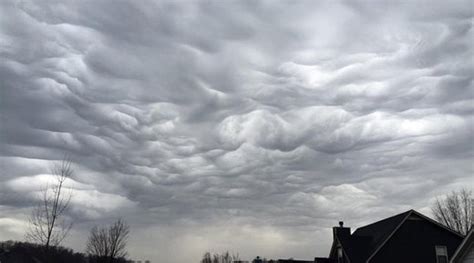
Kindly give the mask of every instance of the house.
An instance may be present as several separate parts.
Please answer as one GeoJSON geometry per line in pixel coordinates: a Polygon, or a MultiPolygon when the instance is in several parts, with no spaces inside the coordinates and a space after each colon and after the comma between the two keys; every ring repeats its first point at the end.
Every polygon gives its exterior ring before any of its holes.
{"type": "Polygon", "coordinates": [[[474,229],[474,225],[473,225],[461,244],[457,249],[452,257],[450,261],[450,263],[470,263],[474,262],[474,233],[473,235],[474,229]]]}
{"type": "Polygon", "coordinates": [[[431,219],[414,210],[410,210],[405,212],[359,228],[352,233],[350,227],[344,227],[343,222],[340,222],[338,227],[333,227],[333,242],[328,260],[337,263],[397,263],[401,262],[408,263],[448,263],[450,258],[455,254],[456,250],[463,241],[463,235],[451,230],[431,219]]]}

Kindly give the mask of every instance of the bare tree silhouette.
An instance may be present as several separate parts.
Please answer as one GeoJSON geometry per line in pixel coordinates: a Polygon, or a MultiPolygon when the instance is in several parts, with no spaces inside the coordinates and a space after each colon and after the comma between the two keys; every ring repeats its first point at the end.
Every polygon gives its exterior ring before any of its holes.
{"type": "Polygon", "coordinates": [[[474,201],[472,191],[466,189],[462,189],[458,191],[454,191],[450,194],[441,199],[437,198],[432,207],[432,211],[436,220],[449,228],[458,232],[465,235],[468,233],[474,223],[474,201]]]}
{"type": "Polygon", "coordinates": [[[73,174],[72,164],[70,159],[66,157],[59,163],[52,166],[51,171],[55,180],[51,186],[48,185],[41,191],[42,195],[42,200],[35,206],[29,219],[29,227],[26,234],[26,240],[43,245],[48,253],[50,246],[58,246],[64,240],[72,226],[72,222],[68,222],[64,217],[64,213],[68,209],[72,195],[72,192],[64,189],[64,185],[67,179],[71,177],[73,174]]]}
{"type": "Polygon", "coordinates": [[[127,256],[126,245],[129,234],[129,227],[122,219],[118,219],[118,220],[108,227],[98,227],[96,226],[91,229],[90,234],[88,241],[86,245],[86,253],[96,257],[98,262],[107,262],[112,263],[119,258],[123,258],[127,256]]]}
{"type": "Polygon", "coordinates": [[[228,263],[239,262],[240,260],[239,254],[232,254],[232,255],[227,251],[221,254],[213,254],[212,257],[210,252],[205,252],[202,259],[201,258],[201,263],[228,263]]]}

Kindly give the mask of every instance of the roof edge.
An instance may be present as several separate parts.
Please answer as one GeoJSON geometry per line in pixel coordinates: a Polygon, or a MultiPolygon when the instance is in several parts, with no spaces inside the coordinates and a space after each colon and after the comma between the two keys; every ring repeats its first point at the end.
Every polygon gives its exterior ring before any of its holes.
{"type": "Polygon", "coordinates": [[[459,256],[463,254],[461,251],[465,250],[465,247],[464,247],[468,241],[474,237],[473,232],[474,234],[474,227],[471,227],[471,229],[462,242],[458,247],[455,252],[452,256],[450,262],[454,262],[459,256]]]}
{"type": "Polygon", "coordinates": [[[365,225],[361,227],[356,228],[354,231],[354,233],[358,231],[374,225],[388,220],[401,215],[408,213],[409,213],[413,210],[407,210],[407,211],[393,215],[386,218],[381,219],[372,223],[365,225]]]}
{"type": "Polygon", "coordinates": [[[458,236],[462,238],[466,237],[465,236],[458,232],[451,229],[429,217],[422,214],[414,210],[413,211],[414,213],[419,216],[436,225],[458,236]]]}
{"type": "Polygon", "coordinates": [[[414,214],[424,219],[429,222],[434,224],[458,236],[459,237],[463,238],[465,237],[461,234],[445,226],[426,216],[412,209],[411,209],[403,219],[392,232],[382,243],[369,257],[366,261],[366,263],[369,263],[370,261],[380,250],[388,241],[407,219],[408,218],[413,214],[414,214]]]}
{"type": "MultiPolygon", "coordinates": [[[[412,213],[416,211],[412,210],[409,210],[407,214],[403,219],[397,226],[383,242],[377,248],[369,257],[366,261],[368,263],[388,241],[401,226],[412,213]]],[[[402,212],[401,214],[403,214],[402,212]]]]}

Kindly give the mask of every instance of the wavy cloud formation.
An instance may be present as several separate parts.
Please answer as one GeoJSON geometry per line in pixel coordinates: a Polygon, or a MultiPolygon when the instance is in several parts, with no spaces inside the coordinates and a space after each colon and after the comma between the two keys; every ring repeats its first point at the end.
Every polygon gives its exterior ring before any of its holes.
{"type": "Polygon", "coordinates": [[[75,174],[68,186],[75,194],[70,216],[76,219],[76,228],[68,243],[81,251],[90,226],[121,216],[131,223],[133,232],[130,250],[133,257],[172,262],[196,261],[206,249],[233,250],[248,259],[257,256],[310,258],[327,253],[331,237],[329,228],[343,218],[347,225],[356,226],[411,208],[429,213],[429,206],[434,197],[463,185],[473,185],[473,117],[474,111],[472,27],[473,6],[470,1],[369,2],[365,1],[233,2],[115,1],[8,1],[1,2],[0,13],[0,174],[0,236],[19,239],[28,214],[36,199],[34,194],[49,177],[49,167],[66,153],[74,159],[75,174]]]}

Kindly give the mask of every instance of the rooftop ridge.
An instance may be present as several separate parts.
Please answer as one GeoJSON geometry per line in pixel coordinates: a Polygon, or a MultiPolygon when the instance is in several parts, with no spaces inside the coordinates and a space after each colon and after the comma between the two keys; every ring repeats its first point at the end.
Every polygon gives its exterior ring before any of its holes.
{"type": "Polygon", "coordinates": [[[380,220],[370,224],[360,227],[359,227],[355,230],[353,234],[358,230],[373,226],[380,223],[386,222],[386,221],[394,219],[395,217],[399,217],[400,216],[405,215],[412,212],[416,212],[415,210],[411,209],[410,210],[394,215],[380,220]]]}

